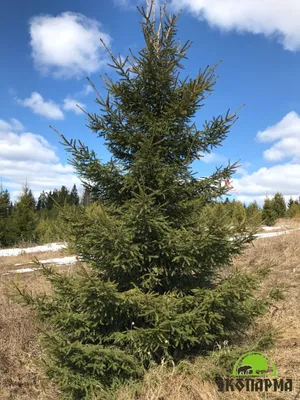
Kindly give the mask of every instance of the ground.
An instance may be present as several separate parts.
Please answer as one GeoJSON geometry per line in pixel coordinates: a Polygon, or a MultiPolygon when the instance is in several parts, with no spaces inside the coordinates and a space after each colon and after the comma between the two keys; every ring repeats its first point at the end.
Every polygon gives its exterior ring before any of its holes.
{"type": "MultiPolygon", "coordinates": [[[[248,247],[242,255],[234,259],[234,266],[253,270],[262,266],[271,266],[271,273],[262,286],[261,294],[267,293],[274,285],[284,285],[287,289],[285,300],[276,302],[266,317],[259,319],[254,329],[257,336],[269,329],[278,333],[277,345],[267,353],[275,363],[280,378],[293,378],[295,389],[293,393],[275,394],[249,394],[245,393],[219,394],[214,383],[202,382],[203,370],[210,368],[200,360],[192,374],[177,374],[172,370],[161,366],[149,372],[146,376],[140,390],[139,400],[203,400],[234,399],[238,400],[259,399],[300,399],[300,231],[293,231],[288,234],[275,237],[261,238],[248,247]]],[[[44,376],[41,362],[43,355],[37,339],[38,330],[34,315],[7,297],[7,284],[15,281],[34,291],[51,291],[50,287],[38,271],[20,274],[7,273],[21,267],[14,264],[27,264],[36,256],[42,260],[67,256],[66,249],[61,251],[4,257],[0,257],[0,278],[2,282],[0,286],[0,400],[57,400],[60,392],[44,376]]],[[[121,389],[116,400],[133,400],[132,387],[121,389]]],[[[300,223],[281,220],[277,223],[278,231],[289,228],[298,228],[300,223]]],[[[77,269],[76,264],[57,267],[64,273],[69,273],[77,269]]],[[[249,338],[254,334],[254,330],[248,332],[249,338]]]]}

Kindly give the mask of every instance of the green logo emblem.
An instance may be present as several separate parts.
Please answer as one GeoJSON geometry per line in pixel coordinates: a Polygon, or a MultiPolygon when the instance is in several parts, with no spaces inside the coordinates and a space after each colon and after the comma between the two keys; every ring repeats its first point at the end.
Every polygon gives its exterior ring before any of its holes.
{"type": "Polygon", "coordinates": [[[264,377],[268,376],[277,377],[277,371],[275,366],[272,360],[267,356],[260,353],[254,352],[250,352],[243,355],[239,358],[235,364],[233,369],[232,376],[237,377],[243,377],[247,376],[256,377],[264,377]]]}

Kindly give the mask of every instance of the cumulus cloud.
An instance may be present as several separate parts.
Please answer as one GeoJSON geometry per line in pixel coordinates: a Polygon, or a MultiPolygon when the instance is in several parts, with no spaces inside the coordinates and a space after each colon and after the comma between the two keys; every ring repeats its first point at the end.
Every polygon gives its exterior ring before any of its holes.
{"type": "Polygon", "coordinates": [[[300,2],[297,0],[204,0],[172,0],[171,3],[174,8],[179,9],[186,9],[196,17],[202,20],[206,20],[210,25],[215,26],[223,30],[228,31],[247,32],[255,34],[262,34],[268,37],[273,37],[283,45],[284,49],[291,51],[300,51],[300,27],[299,23],[300,17],[300,2]]]}
{"type": "Polygon", "coordinates": [[[49,74],[57,78],[64,78],[79,77],[85,74],[90,74],[98,71],[101,66],[106,63],[107,54],[100,40],[101,37],[106,45],[110,46],[111,42],[111,38],[108,34],[103,32],[101,25],[98,21],[88,18],[81,13],[65,12],[57,16],[48,15],[36,16],[30,20],[30,30],[32,54],[36,68],[45,74],[49,74]]]}
{"type": "Polygon", "coordinates": [[[79,180],[74,174],[73,167],[68,164],[64,165],[60,163],[54,147],[43,137],[26,131],[20,131],[22,124],[18,121],[13,119],[9,122],[0,119],[0,176],[3,182],[3,186],[11,190],[20,191],[26,180],[33,192],[48,191],[63,185],[70,187],[75,183],[79,186],[79,180]]]}
{"type": "Polygon", "coordinates": [[[300,119],[299,115],[295,112],[290,112],[280,121],[274,125],[268,127],[264,130],[257,133],[257,137],[258,141],[265,143],[274,142],[276,141],[276,143],[264,152],[264,158],[268,161],[279,161],[288,158],[292,158],[294,162],[300,161],[300,119]]]}
{"type": "Polygon", "coordinates": [[[18,132],[24,130],[24,127],[21,123],[21,122],[14,118],[11,118],[10,121],[11,121],[11,125],[14,130],[18,132]]]}
{"type": "Polygon", "coordinates": [[[233,184],[238,192],[238,198],[244,201],[249,201],[245,199],[255,199],[259,200],[263,199],[267,196],[273,196],[276,192],[280,192],[288,198],[294,196],[298,197],[300,194],[300,163],[287,163],[285,164],[277,165],[269,168],[263,167],[250,174],[244,174],[240,179],[233,179],[233,184]]]}
{"type": "Polygon", "coordinates": [[[83,109],[85,109],[86,105],[75,100],[70,97],[68,97],[64,99],[64,102],[63,107],[65,111],[71,111],[78,115],[82,114],[82,110],[79,110],[81,109],[77,107],[77,105],[83,109]]]}
{"type": "Polygon", "coordinates": [[[226,161],[225,157],[221,155],[217,154],[213,152],[206,154],[202,157],[201,156],[201,161],[206,162],[204,163],[222,162],[226,161]]]}
{"type": "Polygon", "coordinates": [[[50,100],[46,102],[41,95],[37,92],[32,92],[30,97],[23,100],[19,99],[17,100],[19,104],[32,110],[36,114],[43,116],[49,119],[61,120],[64,119],[64,115],[59,105],[54,102],[50,100]]]}
{"type": "Polygon", "coordinates": [[[29,132],[25,132],[17,133],[16,124],[18,129],[22,126],[20,122],[14,119],[11,124],[0,119],[0,156],[1,160],[11,161],[15,162],[18,160],[29,161],[27,160],[35,161],[56,162],[58,159],[52,146],[40,135],[36,135],[29,132]]]}

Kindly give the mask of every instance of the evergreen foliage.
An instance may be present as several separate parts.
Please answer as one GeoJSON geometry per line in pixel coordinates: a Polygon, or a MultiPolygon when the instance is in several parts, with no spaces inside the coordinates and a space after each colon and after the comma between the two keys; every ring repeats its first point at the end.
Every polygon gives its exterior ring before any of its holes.
{"type": "Polygon", "coordinates": [[[276,212],[274,208],[274,204],[272,200],[268,198],[266,198],[264,202],[262,213],[262,215],[263,223],[267,225],[268,226],[272,226],[275,224],[277,216],[276,212]]]}
{"type": "Polygon", "coordinates": [[[35,200],[32,192],[26,184],[18,200],[15,205],[13,212],[13,227],[17,236],[21,242],[27,242],[34,241],[34,231],[37,223],[37,219],[35,213],[35,200]]]}
{"type": "Polygon", "coordinates": [[[287,211],[289,211],[292,205],[293,203],[294,205],[294,200],[292,198],[291,196],[288,202],[287,211]]]}
{"type": "Polygon", "coordinates": [[[287,216],[290,218],[293,218],[300,215],[300,207],[298,203],[297,202],[293,202],[289,208],[287,212],[287,216]]]}
{"type": "Polygon", "coordinates": [[[248,222],[250,225],[259,226],[262,224],[262,214],[261,210],[256,201],[250,203],[247,208],[246,210],[246,214],[248,222]]]}
{"type": "Polygon", "coordinates": [[[245,223],[246,221],[246,210],[244,206],[241,202],[236,202],[234,207],[233,210],[233,220],[235,224],[240,225],[245,223]]]}
{"type": "Polygon", "coordinates": [[[61,210],[65,208],[71,207],[75,216],[80,201],[76,185],[75,184],[70,192],[64,185],[61,189],[56,189],[52,192],[47,193],[42,191],[36,203],[29,186],[25,185],[23,192],[19,198],[14,204],[11,202],[9,192],[0,186],[0,247],[6,247],[20,244],[25,242],[44,243],[65,240],[65,222],[61,216],[61,210]]]}
{"type": "Polygon", "coordinates": [[[37,211],[43,210],[47,208],[47,196],[45,192],[43,190],[39,197],[37,202],[37,206],[36,207],[37,211]]]}
{"type": "MultiPolygon", "coordinates": [[[[45,345],[48,352],[47,364],[49,376],[58,382],[66,399],[93,399],[103,390],[127,379],[136,379],[142,376],[145,369],[165,359],[177,362],[188,355],[206,354],[213,349],[216,342],[223,340],[236,340],[256,317],[265,311],[266,301],[254,297],[253,292],[259,284],[259,276],[228,270],[233,255],[241,253],[246,243],[253,241],[253,232],[246,229],[245,224],[233,225],[221,204],[215,204],[228,190],[222,182],[236,171],[236,164],[221,168],[207,178],[196,179],[191,169],[191,163],[213,148],[222,144],[236,118],[236,114],[227,113],[207,121],[199,130],[192,121],[195,113],[203,107],[203,102],[215,85],[214,67],[205,69],[194,79],[181,79],[180,70],[190,44],[181,45],[176,40],[176,29],[177,16],[162,16],[157,29],[150,12],[141,11],[143,19],[142,28],[145,41],[145,49],[125,60],[112,56],[112,65],[121,77],[117,82],[105,77],[108,94],[105,100],[98,94],[97,102],[101,108],[101,115],[88,115],[91,130],[104,139],[112,155],[112,160],[104,165],[82,142],[68,141],[63,135],[61,140],[71,154],[71,162],[91,194],[93,202],[88,208],[80,206],[76,215],[71,212],[64,214],[69,227],[69,237],[77,252],[91,267],[73,275],[61,275],[44,266],[43,272],[54,287],[53,295],[32,296],[21,291],[24,302],[35,310],[46,326],[45,345]]],[[[245,218],[237,213],[236,218],[240,223],[245,218]]]]}
{"type": "Polygon", "coordinates": [[[277,192],[274,197],[272,201],[273,201],[273,206],[276,216],[276,218],[281,218],[285,217],[287,209],[286,208],[286,204],[283,196],[281,193],[277,192]]]}
{"type": "Polygon", "coordinates": [[[12,212],[11,205],[10,196],[8,191],[3,189],[2,185],[0,185],[0,247],[9,245],[12,239],[13,234],[10,229],[11,225],[11,210],[12,212]]]}
{"type": "Polygon", "coordinates": [[[69,196],[69,204],[71,205],[75,205],[75,206],[79,205],[80,200],[79,197],[77,188],[75,184],[74,184],[69,196]]]}

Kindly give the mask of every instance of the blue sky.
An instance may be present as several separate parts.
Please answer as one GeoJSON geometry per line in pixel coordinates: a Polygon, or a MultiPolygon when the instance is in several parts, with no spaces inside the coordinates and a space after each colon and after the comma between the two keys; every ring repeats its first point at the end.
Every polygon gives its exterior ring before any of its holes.
{"type": "MultiPolygon", "coordinates": [[[[99,39],[103,38],[114,54],[128,55],[128,47],[135,52],[144,46],[139,22],[140,16],[135,7],[139,0],[108,0],[101,2],[94,0],[26,1],[11,0],[1,7],[0,44],[3,54],[0,65],[0,175],[4,188],[8,188],[15,198],[26,180],[36,195],[42,190],[50,190],[63,184],[70,187],[79,181],[67,160],[67,156],[56,135],[48,126],[53,126],[68,138],[80,139],[96,151],[100,158],[107,162],[109,155],[102,143],[86,127],[86,117],[75,105],[80,104],[89,112],[98,112],[94,94],[85,77],[89,76],[98,88],[103,91],[99,74],[112,73],[107,66],[108,59],[99,39]]],[[[196,118],[198,126],[207,119],[246,104],[239,113],[239,118],[223,145],[192,166],[199,176],[209,175],[216,167],[231,161],[241,160],[241,168],[233,180],[240,200],[248,202],[254,199],[260,201],[280,190],[287,198],[300,196],[300,24],[300,2],[296,0],[259,0],[169,0],[168,5],[169,12],[182,8],[178,36],[182,42],[190,38],[193,43],[185,63],[186,73],[194,77],[199,69],[223,60],[216,72],[219,77],[214,92],[196,118]]]]}

